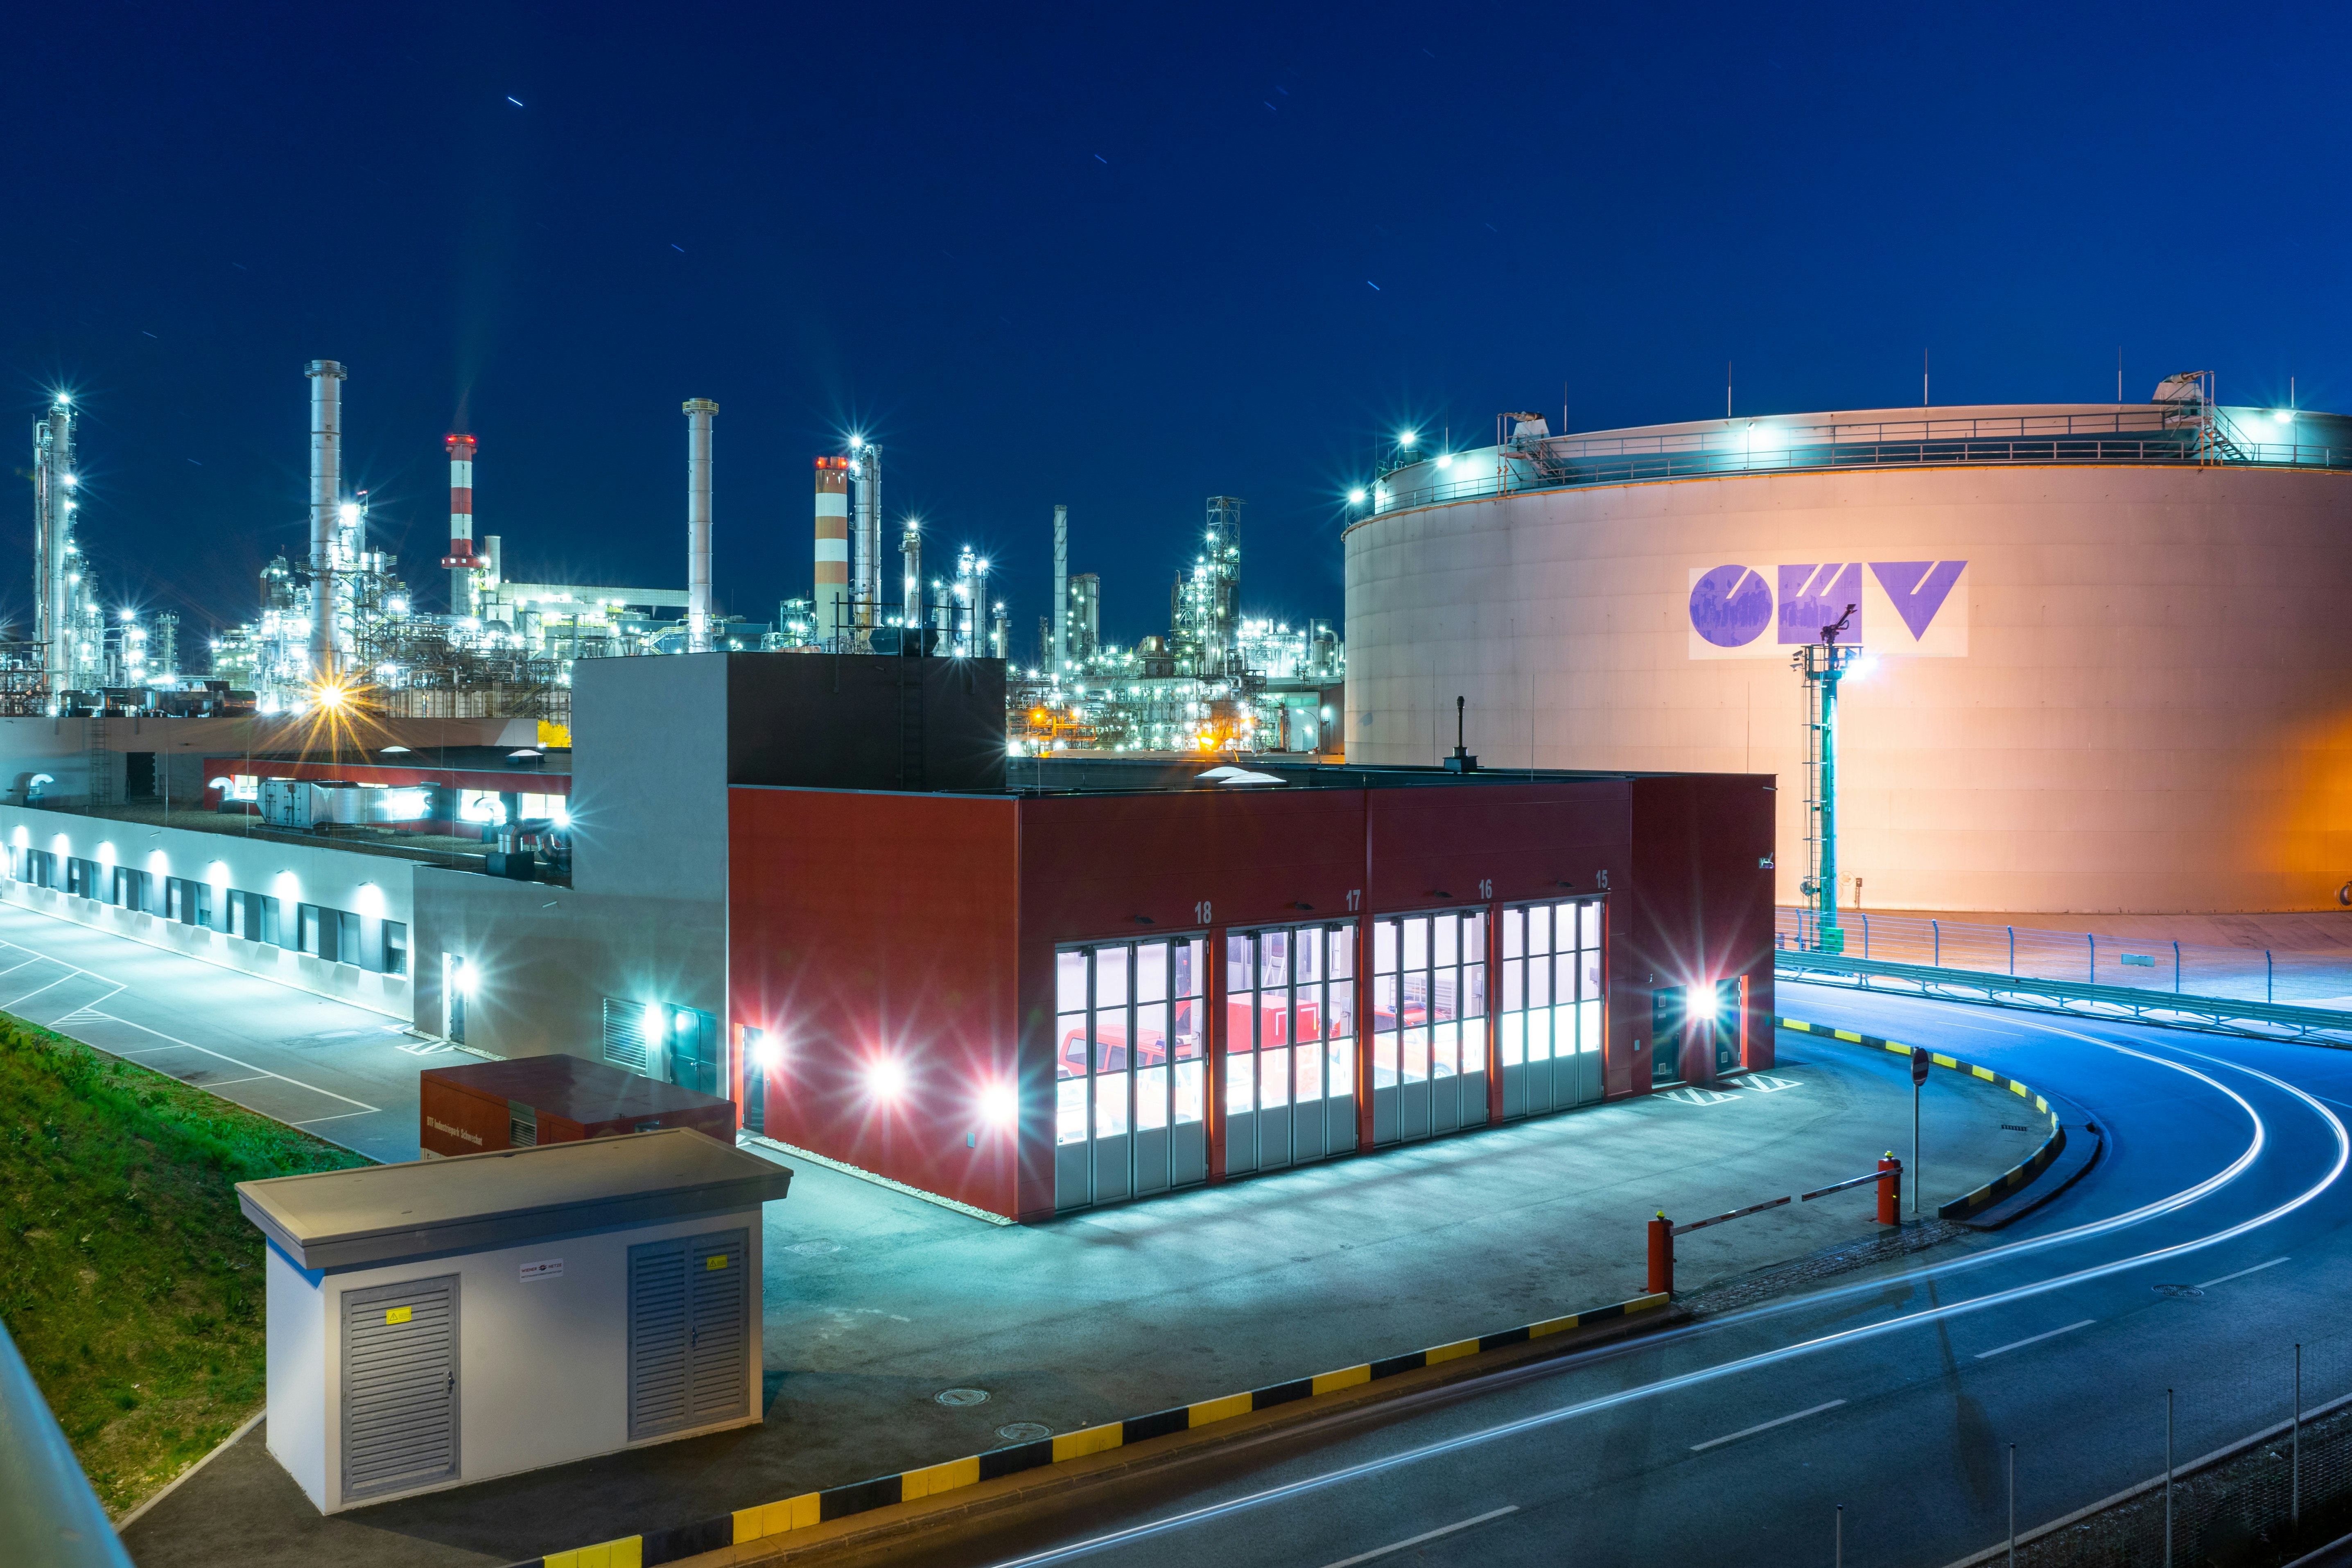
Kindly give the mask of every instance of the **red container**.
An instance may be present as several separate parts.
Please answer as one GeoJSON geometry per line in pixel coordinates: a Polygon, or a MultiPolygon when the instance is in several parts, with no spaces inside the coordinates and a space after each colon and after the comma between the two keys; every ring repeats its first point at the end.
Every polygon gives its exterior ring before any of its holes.
{"type": "Polygon", "coordinates": [[[426,1068],[421,1072],[420,1143],[425,1157],[459,1155],[672,1127],[689,1127],[731,1146],[738,1121],[734,1101],[681,1088],[599,1062],[558,1054],[510,1060],[426,1068]]]}

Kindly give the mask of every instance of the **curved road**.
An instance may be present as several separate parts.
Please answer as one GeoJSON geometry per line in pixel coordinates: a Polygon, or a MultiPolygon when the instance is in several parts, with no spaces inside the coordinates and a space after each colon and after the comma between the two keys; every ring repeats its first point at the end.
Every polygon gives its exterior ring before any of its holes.
{"type": "Polygon", "coordinates": [[[932,1564],[1248,1565],[1828,1563],[1840,1503],[1846,1563],[1936,1568],[2005,1538],[2007,1445],[2016,1443],[2020,1530],[2059,1517],[2162,1471],[2166,1388],[2177,1389],[2175,1454],[2191,1458],[2287,1416],[2294,1342],[2305,1343],[2305,1406],[2352,1393],[2352,1338],[2339,1313],[2352,1268],[2340,1231],[2352,1212],[2352,1053],[1976,1007],[1782,982],[1784,1013],[1951,1051],[2074,1100],[2108,1135],[2102,1161],[2065,1195],[2002,1232],[1827,1289],[1284,1432],[1084,1500],[1055,1516],[927,1536],[894,1554],[932,1564]]]}

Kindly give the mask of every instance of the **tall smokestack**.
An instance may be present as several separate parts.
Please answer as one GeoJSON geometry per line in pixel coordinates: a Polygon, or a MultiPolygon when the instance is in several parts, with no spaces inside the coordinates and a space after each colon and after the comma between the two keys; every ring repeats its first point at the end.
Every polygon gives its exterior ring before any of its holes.
{"type": "Polygon", "coordinates": [[[311,526],[310,561],[311,579],[310,674],[313,681],[330,679],[335,673],[333,608],[334,545],[337,532],[341,477],[340,384],[347,373],[339,362],[318,360],[309,363],[305,374],[311,383],[310,479],[311,526]]]}
{"type": "Polygon", "coordinates": [[[710,650],[712,489],[712,421],[719,407],[712,399],[698,398],[685,401],[681,409],[689,418],[688,496],[689,565],[689,652],[710,650]]]}
{"type": "Polygon", "coordinates": [[[440,563],[450,572],[449,595],[450,614],[458,616],[471,616],[477,613],[474,590],[473,470],[477,448],[476,437],[464,434],[451,434],[444,438],[449,459],[450,507],[450,541],[448,552],[440,563]]]}
{"type": "Polygon", "coordinates": [[[849,556],[847,482],[850,458],[836,456],[815,458],[814,538],[814,607],[816,638],[824,645],[837,648],[853,635],[843,616],[848,595],[849,556]]]}
{"type": "Polygon", "coordinates": [[[1054,626],[1051,673],[1057,679],[1066,672],[1070,645],[1067,565],[1067,540],[1066,506],[1057,504],[1054,510],[1054,574],[1053,623],[1054,626]]]}

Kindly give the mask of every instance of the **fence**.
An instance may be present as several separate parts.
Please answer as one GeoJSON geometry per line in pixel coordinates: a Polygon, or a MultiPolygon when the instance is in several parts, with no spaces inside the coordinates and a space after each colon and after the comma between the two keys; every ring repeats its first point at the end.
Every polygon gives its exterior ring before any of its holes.
{"type": "Polygon", "coordinates": [[[2277,952],[1945,921],[1846,910],[1829,930],[1811,910],[1784,906],[1776,910],[1776,948],[1795,952],[1841,952],[1850,957],[2077,984],[2092,984],[2251,1002],[2352,1010],[2352,955],[2277,952]]]}
{"type": "MultiPolygon", "coordinates": [[[[2052,1520],[2053,1502],[2035,1494],[2042,1454],[2070,1439],[2054,1430],[2044,1443],[2021,1433],[2012,1458],[2003,1435],[1969,1467],[1995,1480],[1996,1507],[2011,1510],[2020,1527],[2014,1562],[2028,1568],[2098,1568],[2278,1561],[2341,1535],[2352,1500],[2352,1331],[2298,1344],[2264,1343],[2233,1352],[2201,1338],[2192,1365],[2171,1388],[2149,1386],[2102,1395],[2103,1409],[2130,1413],[2125,1430],[2103,1423],[2100,1448],[2137,1460],[2127,1472],[2146,1477],[2123,1493],[2052,1520]]],[[[2156,1291],[2188,1301],[2206,1292],[2261,1289],[2260,1282],[2227,1275],[2205,1285],[2158,1284],[2156,1291]]],[[[2004,1566],[2010,1560],[2006,1536],[1965,1563],[2004,1566]]]]}

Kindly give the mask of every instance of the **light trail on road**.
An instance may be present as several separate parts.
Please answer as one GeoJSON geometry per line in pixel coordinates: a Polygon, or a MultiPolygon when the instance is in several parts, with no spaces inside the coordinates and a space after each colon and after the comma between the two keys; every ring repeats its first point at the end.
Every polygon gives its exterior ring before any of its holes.
{"type": "MultiPolygon", "coordinates": [[[[2303,1190],[2257,1215],[2198,1237],[1988,1293],[1813,1337],[1585,1399],[1026,1555],[1000,1560],[999,1568],[1035,1568],[1097,1553],[1543,1428],[1843,1348],[2088,1284],[2227,1243],[2295,1214],[2333,1187],[2352,1162],[2352,1134],[2321,1100],[2268,1072],[2185,1049],[2180,1055],[2263,1082],[2304,1104],[2325,1125],[2335,1150],[2325,1173],[2303,1190]]],[[[1546,1373],[1563,1374],[1846,1299],[1959,1273],[2106,1236],[2186,1207],[2226,1188],[2252,1168],[2270,1142],[2269,1126],[2249,1100],[2209,1074],[2168,1057],[2069,1030],[2048,1031],[2186,1075],[2236,1103],[2254,1129],[2245,1150],[2215,1174],[2121,1215],[1993,1248],[1974,1256],[1756,1308],[1550,1363],[1546,1373]]]]}

